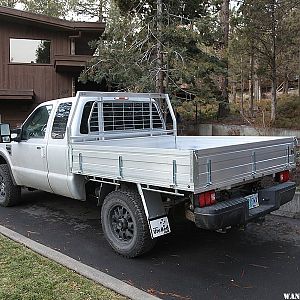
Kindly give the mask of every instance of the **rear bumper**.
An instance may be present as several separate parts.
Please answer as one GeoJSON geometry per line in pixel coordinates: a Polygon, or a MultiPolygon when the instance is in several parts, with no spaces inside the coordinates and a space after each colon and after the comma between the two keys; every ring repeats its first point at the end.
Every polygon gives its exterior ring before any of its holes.
{"type": "Polygon", "coordinates": [[[209,207],[201,208],[196,208],[194,211],[194,218],[196,226],[205,229],[215,230],[224,228],[235,225],[244,224],[263,216],[277,209],[282,205],[292,200],[294,196],[296,188],[296,184],[293,182],[287,182],[272,187],[261,190],[258,193],[259,203],[259,207],[249,210],[248,200],[244,198],[238,198],[218,203],[209,207]]]}

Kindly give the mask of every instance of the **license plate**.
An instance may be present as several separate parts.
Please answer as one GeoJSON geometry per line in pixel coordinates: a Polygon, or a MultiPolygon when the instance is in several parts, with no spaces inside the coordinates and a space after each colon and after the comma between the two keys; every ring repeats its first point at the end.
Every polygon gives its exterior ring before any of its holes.
{"type": "Polygon", "coordinates": [[[259,206],[258,195],[258,193],[254,194],[244,197],[248,200],[249,209],[251,209],[255,208],[259,206]]]}
{"type": "Polygon", "coordinates": [[[150,225],[151,233],[152,238],[154,238],[170,233],[170,226],[167,217],[163,217],[158,219],[150,221],[150,225]]]}

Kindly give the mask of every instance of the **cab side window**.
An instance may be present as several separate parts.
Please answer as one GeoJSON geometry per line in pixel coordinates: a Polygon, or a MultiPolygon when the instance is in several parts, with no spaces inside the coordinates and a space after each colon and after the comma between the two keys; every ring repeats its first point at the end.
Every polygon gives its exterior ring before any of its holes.
{"type": "Polygon", "coordinates": [[[72,105],[72,103],[71,102],[67,102],[65,103],[61,103],[58,107],[54,120],[51,135],[52,139],[64,139],[66,131],[66,128],[70,113],[72,105]]]}
{"type": "Polygon", "coordinates": [[[22,134],[21,139],[23,140],[27,140],[33,138],[38,138],[43,139],[45,136],[47,125],[52,108],[52,105],[48,105],[40,107],[29,117],[29,118],[26,122],[22,128],[22,134]]]}

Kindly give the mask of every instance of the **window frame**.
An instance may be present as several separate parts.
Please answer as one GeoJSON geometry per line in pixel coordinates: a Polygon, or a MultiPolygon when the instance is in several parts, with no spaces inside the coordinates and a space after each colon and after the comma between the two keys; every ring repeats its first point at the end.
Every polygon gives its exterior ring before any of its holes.
{"type": "Polygon", "coordinates": [[[51,113],[53,109],[53,104],[48,104],[36,108],[30,115],[24,123],[22,127],[21,134],[21,141],[27,141],[31,139],[44,139],[46,138],[46,134],[50,120],[51,113]],[[44,135],[38,136],[40,135],[34,135],[26,134],[26,138],[25,135],[25,130],[27,131],[29,126],[28,122],[32,122],[37,112],[42,109],[47,109],[48,111],[48,116],[47,121],[44,125],[40,127],[40,130],[36,130],[36,134],[38,132],[44,132],[44,135]],[[51,108],[50,111],[47,108],[47,107],[51,108]]]}
{"type": "Polygon", "coordinates": [[[67,128],[71,113],[73,106],[73,102],[71,101],[65,101],[67,102],[62,102],[58,104],[56,108],[55,115],[54,115],[51,129],[51,133],[50,136],[52,140],[64,140],[66,137],[67,128]],[[62,106],[63,105],[69,105],[68,111],[68,115],[64,124],[63,122],[64,130],[63,128],[64,132],[62,133],[56,133],[58,135],[55,137],[52,135],[56,134],[53,131],[55,127],[55,122],[57,115],[59,111],[60,106],[62,106]],[[59,136],[59,134],[62,134],[62,137],[59,136]]]}
{"type": "MultiPolygon", "coordinates": [[[[102,102],[102,112],[101,110],[103,120],[100,120],[104,123],[101,124],[102,132],[105,133],[109,133],[129,131],[147,131],[164,130],[164,122],[162,117],[161,112],[156,102],[152,100],[150,101],[131,101],[125,100],[127,101],[106,101],[102,102]],[[124,108],[123,114],[124,120],[130,116],[125,116],[126,111],[125,110],[125,104],[132,104],[133,108],[132,115],[132,120],[134,124],[136,116],[135,111],[135,105],[139,104],[141,105],[142,121],[142,128],[126,128],[126,124],[124,125],[125,129],[115,129],[109,130],[105,129],[105,121],[104,108],[104,104],[109,104],[111,103],[113,107],[114,104],[119,104],[123,105],[123,110],[124,108]],[[158,117],[162,127],[154,127],[154,122],[153,124],[154,119],[153,109],[154,107],[158,117]],[[144,112],[149,113],[149,120],[143,116],[144,112]],[[145,104],[149,105],[148,111],[144,109],[145,104]],[[149,121],[149,128],[147,125],[149,121]],[[151,118],[152,115],[152,120],[151,118]]],[[[135,123],[133,126],[134,127],[140,126],[135,123]]],[[[115,128],[116,124],[113,124],[111,126],[115,128]]],[[[115,116],[112,117],[115,118],[115,116]]]]}
{"type": "Polygon", "coordinates": [[[53,65],[52,60],[53,62],[53,54],[52,56],[53,50],[53,43],[52,39],[35,38],[27,37],[19,37],[11,36],[9,37],[8,48],[8,65],[17,65],[36,66],[51,66],[53,65]],[[22,62],[11,62],[11,39],[18,40],[30,40],[35,41],[37,40],[42,41],[46,41],[50,42],[50,47],[49,63],[40,63],[22,62]]]}
{"type": "MultiPolygon", "coordinates": [[[[151,101],[142,101],[144,100],[135,101],[125,100],[127,101],[110,100],[104,101],[90,100],[86,102],[83,106],[81,113],[80,129],[79,130],[80,134],[85,135],[90,134],[94,135],[97,133],[101,133],[106,135],[121,132],[146,132],[162,130],[166,130],[165,122],[158,104],[153,98],[151,101]],[[134,128],[126,128],[126,123],[124,129],[114,129],[108,130],[106,129],[105,118],[108,118],[105,115],[105,105],[108,104],[112,105],[117,104],[123,105],[123,109],[127,103],[132,105],[133,107],[139,104],[141,105],[142,109],[141,111],[144,112],[144,105],[147,104],[149,105],[148,111],[149,113],[149,120],[143,120],[141,128],[137,128],[138,124],[132,124],[134,128]],[[98,114],[98,126],[93,126],[99,130],[91,130],[90,122],[93,118],[93,113],[96,113],[97,110],[100,115],[100,119],[98,114]],[[156,122],[159,120],[160,125],[158,126],[154,124],[154,117],[157,117],[156,122]],[[149,127],[145,126],[146,122],[149,122],[149,127]],[[87,105],[89,106],[88,110],[86,109],[87,105]],[[152,113],[152,121],[150,116],[152,113]],[[155,113],[152,112],[155,110],[155,113]]],[[[133,109],[133,123],[136,117],[134,107],[133,109]]],[[[128,118],[130,116],[125,116],[126,112],[124,109],[123,116],[128,118]]],[[[116,123],[111,126],[116,127],[116,123]]],[[[95,121],[92,122],[95,123],[95,121]]]]}

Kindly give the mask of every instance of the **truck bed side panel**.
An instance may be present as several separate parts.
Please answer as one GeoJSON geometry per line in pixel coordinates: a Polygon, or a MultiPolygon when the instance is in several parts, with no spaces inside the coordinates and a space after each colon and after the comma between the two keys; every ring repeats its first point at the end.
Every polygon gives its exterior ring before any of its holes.
{"type": "Polygon", "coordinates": [[[144,184],[154,185],[168,188],[172,186],[176,183],[178,189],[189,190],[193,190],[193,183],[192,185],[193,175],[191,172],[191,151],[168,150],[160,149],[158,151],[154,149],[118,147],[102,147],[97,145],[91,146],[87,146],[80,144],[72,144],[71,156],[72,160],[71,164],[73,173],[112,179],[117,179],[129,182],[136,182],[144,184]]]}
{"type": "Polygon", "coordinates": [[[196,150],[194,153],[194,180],[196,193],[205,190],[209,190],[224,187],[251,179],[281,171],[285,169],[291,169],[295,164],[293,151],[294,143],[292,138],[278,141],[273,141],[254,143],[250,145],[216,148],[211,150],[209,154],[207,151],[196,150]]]}

